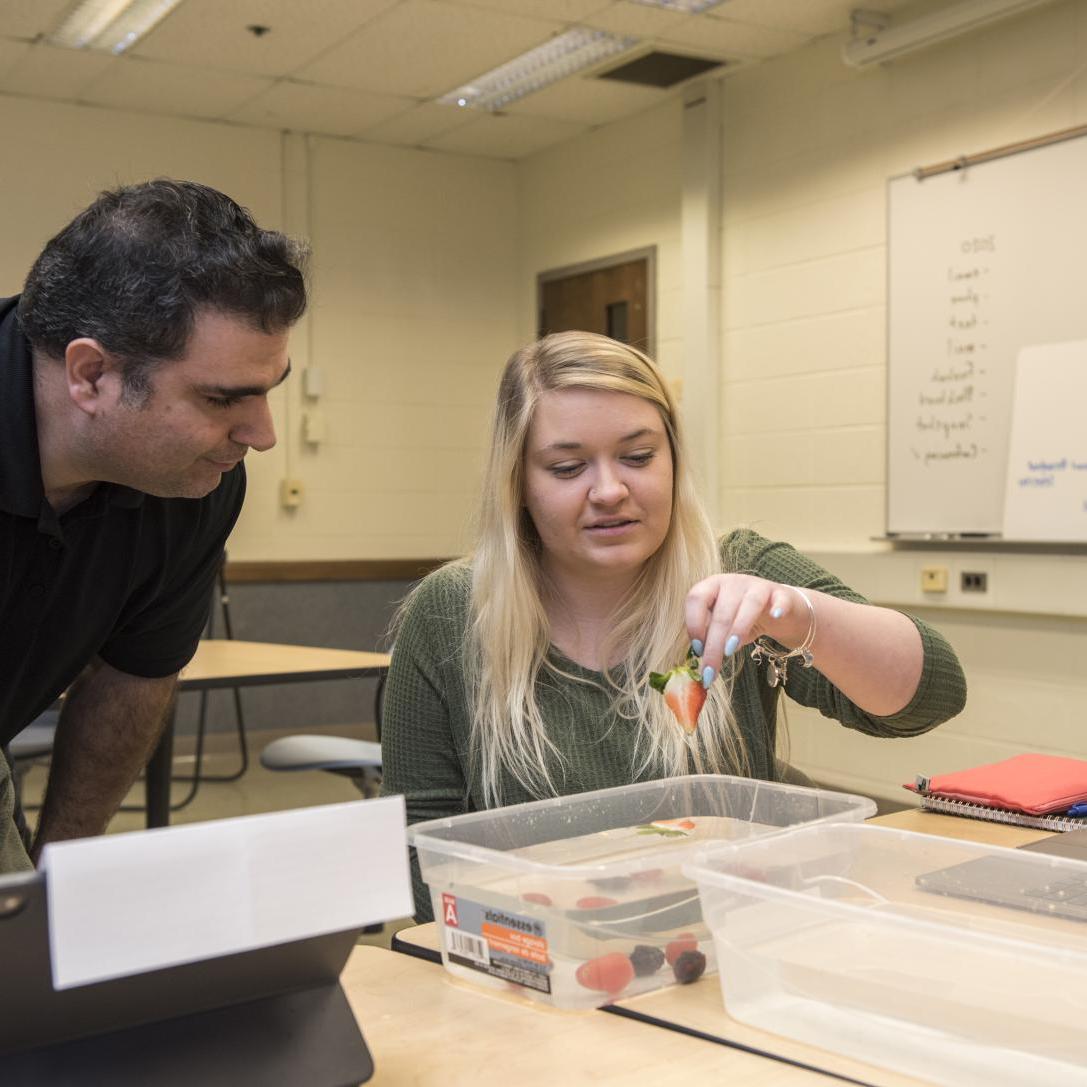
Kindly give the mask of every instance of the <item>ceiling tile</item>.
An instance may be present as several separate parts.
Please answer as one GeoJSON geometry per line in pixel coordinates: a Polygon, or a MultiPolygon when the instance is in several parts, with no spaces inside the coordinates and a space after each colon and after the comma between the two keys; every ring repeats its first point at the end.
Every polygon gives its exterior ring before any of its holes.
{"type": "Polygon", "coordinates": [[[349,136],[414,106],[415,100],[282,80],[229,115],[228,119],[265,127],[283,128],[339,136],[349,136]]]}
{"type": "Polygon", "coordinates": [[[482,9],[427,0],[408,0],[368,24],[366,28],[297,73],[298,77],[314,82],[426,98],[436,97],[538,45],[563,26],[557,23],[499,14],[482,9]]]}
{"type": "Polygon", "coordinates": [[[676,44],[699,53],[706,53],[711,56],[769,57],[802,46],[809,40],[808,36],[791,31],[752,25],[703,15],[694,17],[688,24],[660,36],[663,42],[676,44]]]}
{"type": "Polygon", "coordinates": [[[472,111],[459,109],[430,102],[426,102],[417,105],[413,108],[360,133],[360,138],[404,146],[417,146],[428,140],[463,126],[479,116],[472,111]]]}
{"type": "Polygon", "coordinates": [[[73,0],[4,0],[0,5],[0,27],[5,37],[31,38],[53,31],[70,9],[74,7],[73,0]]]}
{"type": "Polygon", "coordinates": [[[36,44],[0,79],[0,89],[8,92],[50,99],[76,99],[85,87],[109,68],[122,62],[110,54],[80,50],[72,50],[36,44]]]}
{"type": "Polygon", "coordinates": [[[290,74],[366,24],[371,19],[394,6],[397,0],[212,0],[186,0],[131,51],[135,56],[240,72],[277,76],[290,74]],[[246,29],[250,24],[270,27],[269,33],[258,38],[246,29]]]}
{"type": "MultiPolygon", "coordinates": [[[[641,112],[674,92],[573,76],[511,105],[506,118],[453,110],[420,100],[436,97],[509,60],[575,22],[641,39],[631,56],[653,47],[731,59],[736,65],[793,50],[817,35],[848,33],[849,11],[860,0],[730,0],[697,17],[625,0],[186,0],[126,57],[59,49],[29,40],[52,30],[80,0],[0,0],[0,93],[80,101],[163,114],[227,118],[245,123],[514,159],[591,127],[641,112]],[[259,39],[245,29],[254,23],[272,28],[259,39]]],[[[890,12],[918,0],[864,0],[863,7],[890,12]]]]}
{"type": "Polygon", "coordinates": [[[474,7],[518,15],[542,18],[563,22],[580,21],[613,5],[616,0],[454,0],[462,6],[474,7]]]}
{"type": "Polygon", "coordinates": [[[860,5],[854,0],[727,0],[726,4],[710,13],[724,19],[787,30],[813,37],[835,32],[846,33],[849,28],[851,10],[859,6],[869,10],[888,11],[910,0],[865,0],[860,5]]]}
{"type": "Polygon", "coordinates": [[[19,62],[25,59],[33,48],[29,43],[0,38],[0,87],[3,79],[12,68],[19,62]]]}
{"type": "Polygon", "coordinates": [[[670,92],[664,90],[584,77],[574,77],[560,82],[515,102],[506,109],[508,113],[545,117],[563,121],[588,125],[600,125],[652,107],[664,99],[670,92]]]}
{"type": "Polygon", "coordinates": [[[587,17],[584,24],[612,32],[617,35],[631,35],[641,37],[651,37],[690,20],[692,16],[625,0],[619,0],[600,13],[587,17]]]}
{"type": "Polygon", "coordinates": [[[122,56],[97,79],[90,83],[80,95],[80,100],[87,103],[146,112],[193,117],[219,118],[234,112],[245,102],[270,86],[268,79],[122,56]]]}
{"type": "Polygon", "coordinates": [[[520,158],[553,144],[573,137],[584,131],[586,127],[542,118],[508,115],[483,115],[478,119],[449,133],[426,142],[425,147],[465,154],[510,159],[520,158]]]}

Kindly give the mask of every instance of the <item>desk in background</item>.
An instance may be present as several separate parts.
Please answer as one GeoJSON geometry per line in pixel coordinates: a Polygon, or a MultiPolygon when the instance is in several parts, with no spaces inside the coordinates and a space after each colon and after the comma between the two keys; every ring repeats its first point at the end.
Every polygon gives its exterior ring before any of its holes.
{"type": "MultiPolygon", "coordinates": [[[[195,691],[349,678],[379,677],[387,673],[391,658],[388,654],[271,643],[208,639],[200,641],[194,659],[180,672],[178,691],[195,691]]],[[[147,827],[168,826],[170,813],[170,786],[173,756],[173,722],[172,718],[146,768],[147,827]]]]}

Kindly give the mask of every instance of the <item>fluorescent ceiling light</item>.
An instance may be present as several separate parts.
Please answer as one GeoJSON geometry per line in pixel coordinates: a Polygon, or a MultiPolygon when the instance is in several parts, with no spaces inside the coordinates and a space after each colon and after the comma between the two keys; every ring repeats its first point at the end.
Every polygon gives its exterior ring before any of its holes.
{"type": "Polygon", "coordinates": [[[890,61],[900,56],[975,29],[989,22],[1021,12],[1051,0],[964,0],[954,6],[897,26],[892,25],[857,36],[843,46],[842,57],[846,64],[858,68],[876,63],[890,61]]]}
{"type": "Polygon", "coordinates": [[[71,48],[91,48],[120,54],[145,35],[179,4],[182,0],[84,0],[49,38],[50,43],[71,48]]]}
{"type": "Polygon", "coordinates": [[[695,14],[703,12],[724,2],[724,0],[635,0],[635,2],[684,13],[695,14]]]}
{"type": "Polygon", "coordinates": [[[543,44],[484,74],[437,99],[442,104],[495,112],[514,101],[594,65],[637,44],[637,38],[614,36],[604,31],[585,28],[575,28],[554,36],[543,44]]]}

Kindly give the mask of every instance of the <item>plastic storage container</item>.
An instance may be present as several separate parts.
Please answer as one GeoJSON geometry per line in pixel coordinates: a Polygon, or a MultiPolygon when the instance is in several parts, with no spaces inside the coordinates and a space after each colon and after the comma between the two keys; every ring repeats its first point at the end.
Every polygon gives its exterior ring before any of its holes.
{"type": "MultiPolygon", "coordinates": [[[[698,775],[573,795],[417,824],[409,829],[440,930],[443,963],[454,974],[494,987],[518,986],[525,996],[562,1008],[590,1008],[674,982],[673,959],[684,951],[701,951],[712,962],[712,943],[702,921],[697,888],[680,870],[684,861],[708,842],[756,838],[811,821],[860,820],[874,813],[875,805],[863,797],[720,775],[698,775]]],[[[689,957],[679,970],[698,964],[689,957]]]]}
{"type": "Polygon", "coordinates": [[[834,825],[797,829],[767,840],[704,849],[683,869],[698,883],[705,920],[713,934],[725,1007],[738,1020],[933,1082],[958,1087],[1087,1084],[1087,866],[1085,862],[871,826],[834,825]]]}

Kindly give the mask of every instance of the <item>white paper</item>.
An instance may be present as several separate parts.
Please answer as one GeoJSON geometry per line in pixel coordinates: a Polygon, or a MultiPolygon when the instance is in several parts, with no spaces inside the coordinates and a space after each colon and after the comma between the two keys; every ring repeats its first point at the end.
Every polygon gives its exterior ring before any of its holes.
{"type": "Polygon", "coordinates": [[[366,925],[409,915],[412,905],[403,797],[381,798],[51,844],[44,850],[42,867],[47,871],[53,986],[62,989],[366,925]]]}
{"type": "Polygon", "coordinates": [[[1087,427],[1084,423],[1084,405],[1087,400],[1087,340],[1024,347],[1019,353],[1016,366],[1015,389],[1006,478],[1003,532],[1005,540],[1050,541],[1062,542],[1087,540],[1087,427]]]}

